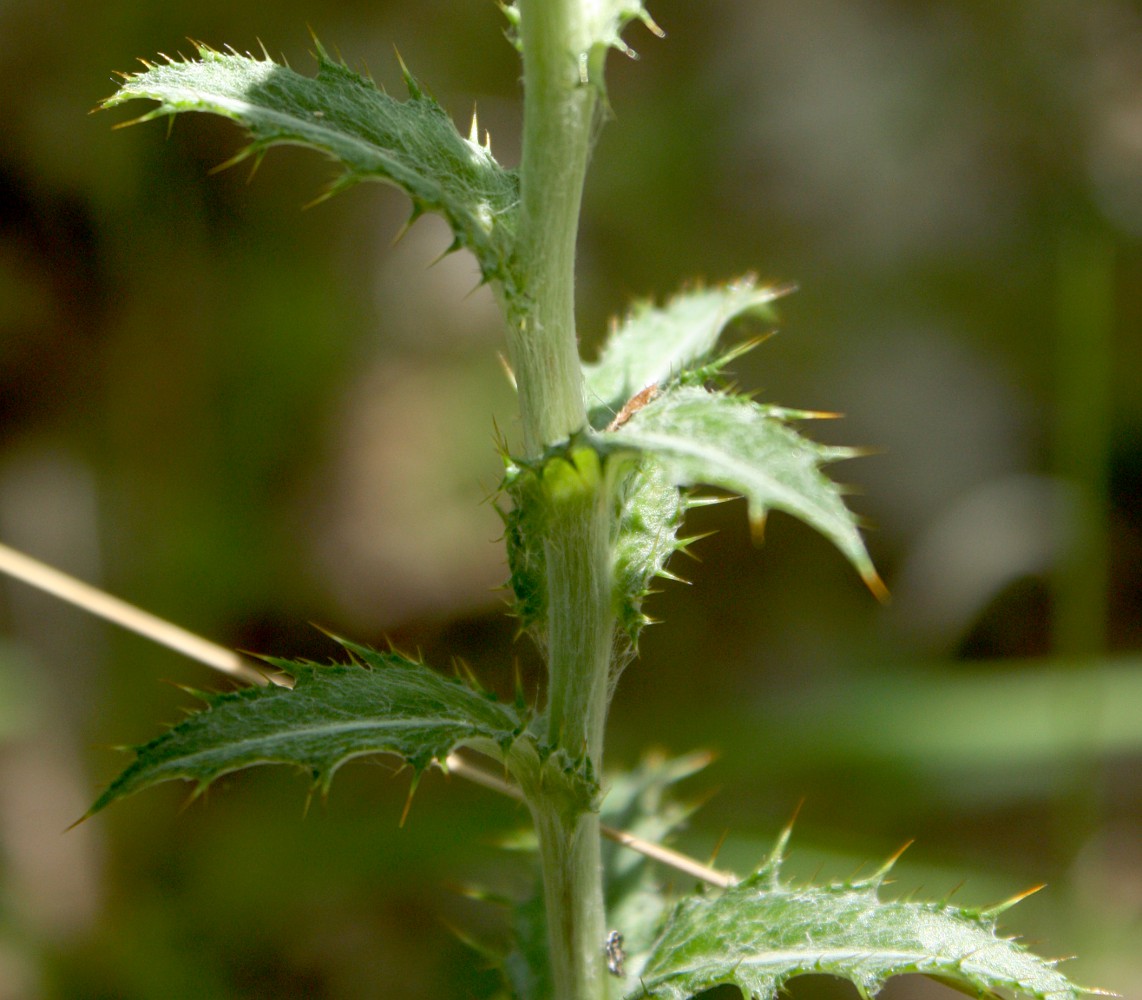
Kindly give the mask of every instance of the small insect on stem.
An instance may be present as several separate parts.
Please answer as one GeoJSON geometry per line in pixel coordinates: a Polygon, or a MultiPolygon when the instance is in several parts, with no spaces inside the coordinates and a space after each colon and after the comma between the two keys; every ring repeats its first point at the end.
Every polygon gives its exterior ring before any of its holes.
{"type": "Polygon", "coordinates": [[[607,935],[604,949],[608,971],[611,975],[622,978],[625,974],[624,966],[626,955],[623,945],[623,934],[617,930],[612,930],[607,935]]]}
{"type": "Polygon", "coordinates": [[[607,431],[613,431],[624,425],[633,415],[652,401],[659,393],[658,383],[654,382],[647,386],[634,395],[626,402],[612,421],[606,428],[607,431]]]}

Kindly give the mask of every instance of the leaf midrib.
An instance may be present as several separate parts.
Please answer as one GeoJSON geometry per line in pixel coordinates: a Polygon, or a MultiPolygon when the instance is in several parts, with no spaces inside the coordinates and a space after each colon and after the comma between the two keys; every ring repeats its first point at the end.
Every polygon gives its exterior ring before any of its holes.
{"type": "MultiPolygon", "coordinates": [[[[186,95],[181,101],[201,107],[207,113],[218,113],[216,106],[225,108],[228,113],[248,121],[256,116],[280,128],[291,125],[306,133],[306,142],[329,147],[341,142],[353,145],[362,152],[379,158],[390,164],[398,164],[397,160],[387,155],[384,147],[349,131],[330,127],[297,113],[288,113],[244,99],[221,95],[205,88],[187,88],[181,91],[186,95]],[[312,141],[309,136],[324,137],[324,142],[312,141]]],[[[140,89],[133,92],[135,96],[158,101],[169,108],[169,113],[179,113],[185,109],[175,107],[175,102],[181,100],[174,95],[175,88],[162,92],[140,89]]],[[[285,138],[269,139],[276,144],[289,144],[291,140],[285,138]]]]}
{"type": "Polygon", "coordinates": [[[213,748],[179,755],[170,759],[169,764],[185,764],[189,766],[196,760],[207,760],[211,757],[223,754],[233,758],[242,753],[255,752],[258,746],[285,740],[337,734],[374,728],[379,732],[398,730],[441,728],[463,729],[478,733],[478,728],[471,721],[439,717],[418,717],[416,718],[355,720],[351,722],[328,723],[317,726],[304,726],[280,731],[274,734],[231,741],[213,748]]]}
{"type": "Polygon", "coordinates": [[[634,430],[628,433],[622,431],[618,432],[651,452],[657,450],[659,454],[669,457],[671,453],[683,455],[718,464],[730,474],[761,485],[765,490],[777,498],[776,503],[781,503],[795,510],[802,510],[810,507],[832,518],[831,513],[822,509],[819,505],[805,503],[801,494],[787,487],[779,481],[745,464],[738,458],[713,445],[704,442],[696,443],[680,434],[674,435],[662,432],[634,430]]]}

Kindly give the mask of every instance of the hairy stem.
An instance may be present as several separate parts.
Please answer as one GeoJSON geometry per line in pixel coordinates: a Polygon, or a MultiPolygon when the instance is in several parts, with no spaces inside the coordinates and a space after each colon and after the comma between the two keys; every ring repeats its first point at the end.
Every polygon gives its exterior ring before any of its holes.
{"type": "MultiPolygon", "coordinates": [[[[525,101],[521,176],[521,210],[515,266],[519,287],[507,297],[509,351],[518,386],[525,451],[533,458],[586,426],[586,415],[574,312],[574,266],[582,192],[598,105],[598,90],[582,81],[580,67],[593,42],[586,0],[519,0],[519,27],[523,50],[525,101]]],[[[549,737],[573,758],[584,758],[600,774],[608,675],[614,624],[610,598],[609,509],[597,464],[552,499],[547,533],[549,696],[549,737]]],[[[544,882],[550,962],[556,1000],[606,1000],[609,990],[603,955],[605,928],[598,818],[594,813],[562,809],[538,791],[529,802],[536,822],[544,882]]]]}
{"type": "MultiPolygon", "coordinates": [[[[549,602],[548,638],[549,672],[548,718],[549,740],[577,758],[585,757],[596,774],[600,773],[614,622],[610,597],[609,511],[598,476],[587,475],[581,495],[559,499],[553,511],[547,547],[549,602]]],[[[556,1000],[604,1000],[610,987],[604,970],[603,945],[606,930],[599,846],[600,830],[597,812],[578,812],[568,815],[541,803],[533,803],[544,882],[551,968],[556,1000]]]]}
{"type": "Polygon", "coordinates": [[[587,887],[598,883],[601,868],[599,819],[596,813],[586,813],[572,819],[553,810],[533,807],[532,811],[537,829],[548,929],[550,973],[556,1000],[604,1000],[610,995],[604,960],[605,924],[603,920],[601,897],[597,900],[587,887]]]}
{"type": "Polygon", "coordinates": [[[519,298],[508,303],[509,349],[518,384],[526,452],[533,456],[585,426],[586,420],[574,316],[574,264],[581,198],[598,98],[595,87],[584,85],[579,78],[579,55],[589,43],[581,0],[521,0],[519,7],[524,70],[525,101],[521,175],[521,210],[517,248],[517,272],[520,276],[519,298]]]}
{"type": "Polygon", "coordinates": [[[552,501],[546,546],[548,585],[548,741],[565,749],[574,759],[586,759],[598,775],[602,758],[610,663],[614,646],[615,620],[613,612],[610,545],[611,513],[595,454],[589,453],[589,458],[579,456],[577,490],[560,491],[552,501]]]}

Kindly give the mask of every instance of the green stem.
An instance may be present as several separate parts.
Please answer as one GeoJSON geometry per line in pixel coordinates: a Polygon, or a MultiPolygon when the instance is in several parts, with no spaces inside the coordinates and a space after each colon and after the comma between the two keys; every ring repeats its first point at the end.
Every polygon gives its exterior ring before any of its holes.
{"type": "MultiPolygon", "coordinates": [[[[604,725],[608,702],[608,685],[615,626],[611,597],[610,508],[597,454],[591,449],[573,449],[570,462],[554,461],[547,484],[548,513],[546,552],[548,599],[548,743],[597,776],[601,773],[604,725]]],[[[587,803],[559,801],[541,785],[532,797],[544,882],[551,968],[556,1000],[606,1000],[610,984],[604,969],[605,910],[599,849],[599,820],[587,803]]],[[[557,756],[547,766],[564,766],[557,756]]]]}
{"type": "Polygon", "coordinates": [[[554,811],[533,808],[544,884],[551,980],[556,1000],[606,1000],[610,992],[604,962],[605,927],[601,895],[588,890],[598,884],[601,867],[599,818],[596,813],[583,813],[573,820],[554,811]]]}
{"type": "Polygon", "coordinates": [[[518,301],[509,302],[509,353],[517,377],[526,453],[534,457],[546,446],[564,440],[587,424],[574,315],[574,263],[582,193],[598,99],[596,89],[580,82],[579,56],[590,44],[582,0],[522,0],[519,4],[525,92],[524,125],[521,169],[521,210],[518,235],[517,270],[521,277],[518,301]]]}
{"type": "MultiPolygon", "coordinates": [[[[582,191],[598,107],[598,90],[581,79],[580,65],[594,42],[585,0],[518,0],[519,24],[523,52],[525,103],[521,169],[521,203],[515,269],[518,286],[507,300],[509,350],[518,385],[525,452],[533,458],[587,426],[575,323],[574,270],[582,191]]],[[[549,497],[546,549],[548,604],[549,741],[573,759],[586,761],[596,775],[600,773],[614,620],[611,604],[610,509],[597,458],[590,452],[574,456],[549,497]]],[[[555,1000],[607,1000],[610,990],[604,960],[605,918],[597,815],[578,804],[568,809],[543,792],[542,783],[529,797],[536,825],[544,884],[550,964],[555,1000]]]]}
{"type": "Polygon", "coordinates": [[[548,602],[547,636],[549,685],[547,714],[549,743],[564,748],[574,759],[586,759],[597,775],[601,766],[610,666],[614,647],[615,621],[613,610],[610,537],[611,513],[597,455],[586,448],[573,454],[573,464],[560,478],[566,480],[551,498],[546,551],[548,602]]]}

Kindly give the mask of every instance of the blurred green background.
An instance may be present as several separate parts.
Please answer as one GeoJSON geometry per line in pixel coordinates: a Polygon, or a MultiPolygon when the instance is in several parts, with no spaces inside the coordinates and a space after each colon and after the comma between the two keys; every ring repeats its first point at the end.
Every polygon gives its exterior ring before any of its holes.
{"type": "MultiPolygon", "coordinates": [[[[810,427],[819,437],[876,447],[876,455],[839,467],[895,600],[881,608],[827,543],[779,515],[754,547],[739,502],[697,511],[693,531],[717,530],[649,609],[660,619],[616,695],[609,738],[611,765],[632,766],[645,748],[717,750],[720,758],[686,792],[710,797],[679,845],[740,870],[758,861],[803,798],[790,864],[795,873],[844,877],[918,839],[896,870],[899,889],[987,904],[1048,881],[1005,922],[1046,955],[1075,954],[1073,977],[1133,996],[1142,977],[1142,341],[1142,5],[1117,1],[657,0],[663,43],[635,25],[627,35],[643,58],[609,63],[613,115],[596,148],[581,239],[580,329],[586,353],[632,297],[663,296],[692,279],[722,280],[749,270],[802,286],[783,306],[782,334],[737,364],[740,382],[776,403],[844,411],[848,419],[810,427]]],[[[472,260],[458,254],[430,267],[450,238],[431,218],[391,245],[409,209],[399,192],[370,184],[306,210],[333,169],[313,154],[274,150],[251,181],[247,167],[212,174],[241,144],[236,128],[204,117],[113,131],[126,114],[86,114],[139,56],[190,50],[185,37],[284,55],[298,71],[312,70],[308,30],[399,93],[393,47],[465,128],[475,102],[501,161],[518,159],[519,67],[491,0],[60,3],[0,1],[0,539],[205,635],[238,648],[327,660],[336,650],[311,622],[367,642],[417,648],[442,668],[461,655],[493,686],[510,686],[514,662],[535,690],[536,656],[502,614],[505,568],[490,496],[498,480],[495,426],[513,438],[513,403],[496,358],[502,333],[472,260]]],[[[347,766],[328,800],[306,807],[305,779],[277,768],[232,777],[185,810],[186,788],[151,790],[64,834],[125,759],[110,747],[147,740],[191,701],[171,683],[224,687],[217,675],[11,582],[0,585],[0,998],[254,998],[493,997],[498,976],[459,936],[495,942],[503,930],[496,908],[464,897],[464,884],[524,892],[528,866],[498,844],[524,823],[518,807],[434,773],[423,780],[407,826],[397,829],[408,781],[385,762],[347,766]]],[[[890,987],[897,999],[951,995],[908,979],[890,987]]],[[[798,996],[852,996],[824,981],[805,980],[798,996]]]]}

